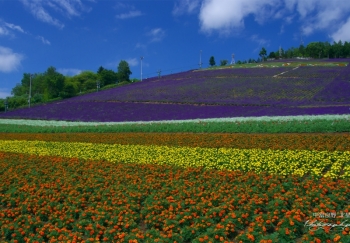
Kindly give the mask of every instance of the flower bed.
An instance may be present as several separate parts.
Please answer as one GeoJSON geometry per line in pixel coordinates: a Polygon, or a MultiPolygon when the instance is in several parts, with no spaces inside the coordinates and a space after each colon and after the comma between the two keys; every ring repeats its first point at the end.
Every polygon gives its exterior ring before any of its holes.
{"type": "Polygon", "coordinates": [[[145,145],[172,146],[197,147],[206,148],[226,148],[249,149],[257,148],[261,149],[284,150],[306,150],[329,151],[350,151],[350,133],[330,133],[326,134],[322,133],[316,134],[295,133],[287,134],[258,134],[202,133],[53,133],[0,133],[1,140],[9,140],[48,141],[63,142],[67,141],[72,142],[98,143],[109,144],[134,145],[145,145]]]}
{"type": "Polygon", "coordinates": [[[319,229],[315,227],[305,227],[306,220],[315,220],[316,214],[328,211],[335,213],[341,212],[346,216],[327,219],[317,219],[321,222],[334,223],[345,220],[349,212],[348,197],[350,192],[349,181],[324,179],[318,180],[290,176],[285,178],[275,175],[209,170],[198,168],[183,168],[145,164],[110,163],[103,161],[89,161],[22,154],[0,153],[0,196],[0,242],[9,242],[176,242],[299,242],[349,242],[349,227],[323,227],[319,229]]]}
{"type": "Polygon", "coordinates": [[[259,173],[264,172],[286,176],[291,175],[305,176],[310,175],[314,177],[346,178],[350,178],[350,151],[341,152],[298,150],[275,150],[222,148],[178,147],[174,147],[150,145],[132,145],[81,143],[75,142],[54,142],[34,141],[0,140],[0,151],[41,155],[52,155],[70,158],[77,158],[97,160],[100,159],[112,162],[135,163],[143,164],[148,163],[162,165],[170,165],[184,167],[202,167],[210,169],[252,171],[259,173]]]}

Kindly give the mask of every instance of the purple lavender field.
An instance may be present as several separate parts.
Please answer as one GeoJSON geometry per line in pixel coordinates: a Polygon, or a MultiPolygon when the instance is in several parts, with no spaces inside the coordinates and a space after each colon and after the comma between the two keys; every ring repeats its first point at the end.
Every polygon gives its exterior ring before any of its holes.
{"type": "Polygon", "coordinates": [[[15,110],[10,112],[0,114],[0,118],[13,118],[80,121],[145,121],[232,117],[261,116],[307,115],[330,114],[350,114],[350,66],[343,67],[315,67],[303,66],[296,68],[287,67],[279,68],[238,68],[204,71],[193,70],[166,76],[148,79],[141,82],[121,87],[89,94],[35,107],[15,110]]]}

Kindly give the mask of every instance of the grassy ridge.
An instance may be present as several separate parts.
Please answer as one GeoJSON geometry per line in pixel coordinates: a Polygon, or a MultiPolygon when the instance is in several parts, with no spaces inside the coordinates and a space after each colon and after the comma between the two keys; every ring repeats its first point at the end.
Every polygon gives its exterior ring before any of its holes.
{"type": "Polygon", "coordinates": [[[75,142],[97,143],[110,144],[133,145],[147,145],[170,146],[198,147],[205,148],[223,148],[252,149],[254,148],[280,150],[306,150],[329,151],[350,151],[350,133],[312,134],[252,134],[196,133],[105,133],[45,133],[0,133],[1,140],[21,140],[34,141],[75,142]]]}
{"type": "Polygon", "coordinates": [[[323,133],[346,132],[350,132],[350,121],[347,119],[337,119],[333,120],[323,119],[311,119],[309,120],[261,121],[257,120],[251,120],[236,122],[217,122],[213,121],[207,122],[196,121],[198,122],[158,123],[132,123],[117,125],[104,125],[87,126],[83,125],[79,126],[63,126],[59,127],[55,126],[41,126],[29,125],[7,124],[0,124],[0,133],[69,133],[92,132],[98,133],[111,132],[115,132],[119,133],[126,132],[144,132],[179,133],[187,132],[200,133],[323,133]]]}

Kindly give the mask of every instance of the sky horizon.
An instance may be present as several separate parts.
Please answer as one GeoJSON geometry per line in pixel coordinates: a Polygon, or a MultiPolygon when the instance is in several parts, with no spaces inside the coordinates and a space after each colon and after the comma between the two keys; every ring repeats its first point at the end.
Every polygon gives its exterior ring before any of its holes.
{"type": "Polygon", "coordinates": [[[140,57],[143,56],[142,67],[143,78],[158,76],[157,71],[161,69],[161,74],[169,74],[198,68],[201,53],[202,67],[209,67],[209,57],[214,55],[217,66],[224,59],[231,61],[231,54],[235,53],[235,60],[258,59],[261,48],[265,47],[268,52],[277,51],[280,45],[283,49],[299,46],[302,38],[304,45],[316,41],[327,42],[350,41],[350,5],[347,0],[234,0],[78,0],[0,0],[0,98],[10,97],[12,88],[21,81],[24,73],[44,73],[49,66],[53,66],[62,74],[72,76],[87,70],[96,72],[100,66],[116,71],[120,61],[125,60],[129,63],[132,73],[131,77],[140,79],[141,71],[140,57]]]}

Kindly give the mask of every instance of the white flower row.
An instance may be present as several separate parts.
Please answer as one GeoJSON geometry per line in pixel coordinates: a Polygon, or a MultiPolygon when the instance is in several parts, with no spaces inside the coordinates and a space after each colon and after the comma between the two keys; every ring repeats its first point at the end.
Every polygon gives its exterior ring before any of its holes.
{"type": "Polygon", "coordinates": [[[223,118],[197,119],[183,120],[174,120],[152,121],[123,122],[82,122],[64,121],[42,120],[13,119],[0,119],[0,125],[5,124],[23,125],[36,126],[84,126],[109,125],[137,124],[148,124],[171,123],[180,123],[203,122],[244,122],[257,121],[261,122],[276,121],[284,122],[291,121],[305,121],[324,120],[328,120],[332,121],[337,120],[346,120],[350,121],[350,115],[301,115],[297,116],[273,116],[251,117],[245,117],[223,118]]]}

